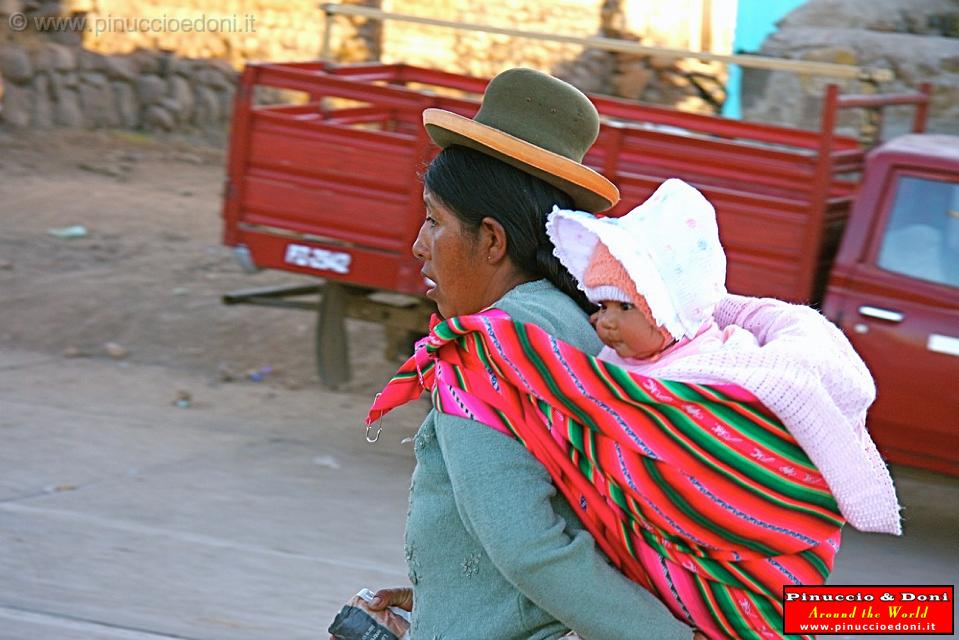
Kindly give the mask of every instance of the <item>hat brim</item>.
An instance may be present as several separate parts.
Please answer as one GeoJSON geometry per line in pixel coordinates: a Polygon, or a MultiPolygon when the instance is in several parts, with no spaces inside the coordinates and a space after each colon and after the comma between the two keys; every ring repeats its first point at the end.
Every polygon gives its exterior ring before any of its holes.
{"type": "Polygon", "coordinates": [[[452,145],[465,146],[487,154],[535,176],[556,187],[569,195],[578,209],[591,212],[599,212],[611,208],[619,201],[619,192],[616,186],[597,172],[575,161],[537,146],[499,130],[446,110],[431,108],[423,111],[423,122],[429,137],[442,148],[452,145]]]}

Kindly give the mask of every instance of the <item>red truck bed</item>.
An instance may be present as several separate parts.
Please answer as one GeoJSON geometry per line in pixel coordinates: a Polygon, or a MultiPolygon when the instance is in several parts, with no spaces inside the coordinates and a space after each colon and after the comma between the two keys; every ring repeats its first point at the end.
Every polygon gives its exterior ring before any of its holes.
{"type": "MultiPolygon", "coordinates": [[[[487,81],[405,65],[333,66],[317,63],[247,65],[238,94],[233,122],[224,212],[226,244],[247,248],[255,266],[300,272],[371,288],[420,295],[425,289],[410,248],[424,215],[419,174],[436,152],[420,124],[423,109],[437,106],[472,117],[487,81]],[[253,106],[256,85],[303,92],[307,103],[253,106]]],[[[611,179],[622,190],[622,202],[607,214],[620,216],[644,199],[667,177],[680,177],[700,189],[716,206],[721,233],[729,258],[728,287],[734,292],[808,302],[820,296],[826,271],[820,266],[831,258],[847,216],[856,177],[844,177],[861,169],[864,153],[855,139],[834,135],[835,94],[825,106],[822,131],[807,131],[692,114],[605,97],[591,96],[603,119],[599,138],[584,161],[611,179]]]]}

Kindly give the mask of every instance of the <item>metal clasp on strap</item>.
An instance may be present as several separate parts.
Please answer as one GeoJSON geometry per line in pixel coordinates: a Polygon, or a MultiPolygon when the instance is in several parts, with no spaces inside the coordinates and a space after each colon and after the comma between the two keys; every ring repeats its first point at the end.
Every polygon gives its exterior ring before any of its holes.
{"type": "MultiPolygon", "coordinates": [[[[371,444],[376,443],[382,431],[382,418],[381,418],[372,424],[367,426],[366,431],[366,441],[371,444]],[[375,435],[370,436],[371,430],[375,427],[376,429],[375,435]]],[[[374,403],[380,398],[381,393],[377,393],[374,399],[374,403]]]]}

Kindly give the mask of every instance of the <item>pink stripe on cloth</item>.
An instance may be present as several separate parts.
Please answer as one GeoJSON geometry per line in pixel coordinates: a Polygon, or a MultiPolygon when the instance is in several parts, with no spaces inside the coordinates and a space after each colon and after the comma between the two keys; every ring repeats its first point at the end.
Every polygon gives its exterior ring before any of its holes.
{"type": "Polygon", "coordinates": [[[710,638],[721,638],[725,635],[715,622],[697,587],[692,573],[676,563],[663,557],[642,540],[636,544],[637,556],[664,602],[675,617],[700,630],[710,638]]]}

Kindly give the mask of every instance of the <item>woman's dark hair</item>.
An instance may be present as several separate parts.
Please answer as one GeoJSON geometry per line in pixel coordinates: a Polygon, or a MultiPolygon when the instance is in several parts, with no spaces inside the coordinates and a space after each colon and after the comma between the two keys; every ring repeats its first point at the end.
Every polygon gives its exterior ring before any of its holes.
{"type": "Polygon", "coordinates": [[[507,236],[507,255],[518,268],[529,275],[547,279],[588,313],[596,309],[578,287],[573,277],[553,253],[553,246],[545,230],[546,220],[554,205],[564,208],[573,208],[572,199],[564,192],[540,179],[481,152],[454,144],[440,152],[429,165],[423,177],[425,187],[457,216],[468,230],[475,231],[487,216],[502,224],[507,236]]]}

